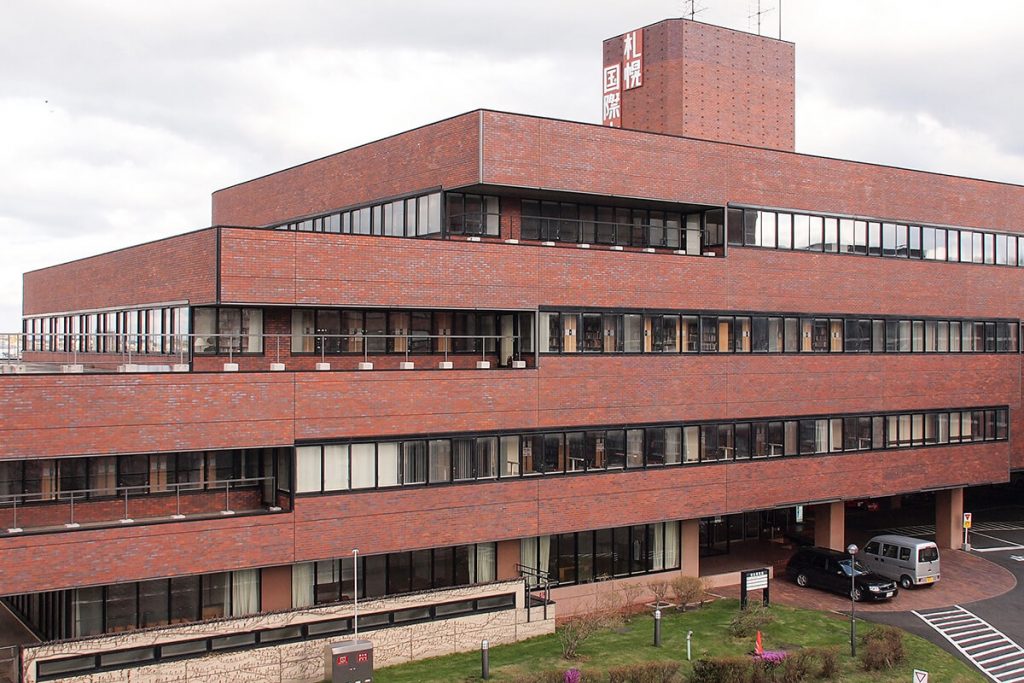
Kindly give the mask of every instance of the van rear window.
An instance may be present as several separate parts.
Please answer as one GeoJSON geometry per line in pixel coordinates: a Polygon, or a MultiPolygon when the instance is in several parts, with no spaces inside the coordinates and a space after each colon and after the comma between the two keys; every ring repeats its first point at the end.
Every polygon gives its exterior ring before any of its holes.
{"type": "Polygon", "coordinates": [[[931,562],[939,559],[938,549],[935,547],[925,547],[918,550],[918,562],[931,562]]]}

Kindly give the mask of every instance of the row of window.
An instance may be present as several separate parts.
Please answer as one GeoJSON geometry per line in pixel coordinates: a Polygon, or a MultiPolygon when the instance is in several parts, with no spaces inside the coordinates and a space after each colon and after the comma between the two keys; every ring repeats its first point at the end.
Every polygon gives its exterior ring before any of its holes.
{"type": "Polygon", "coordinates": [[[501,353],[502,358],[521,352],[533,352],[533,315],[529,313],[413,310],[293,309],[292,314],[291,352],[295,354],[306,353],[324,354],[365,353],[377,354],[392,353],[501,353]],[[382,335],[395,335],[392,339],[382,335]]]}
{"type": "MultiPolygon", "coordinates": [[[[212,653],[221,653],[329,637],[352,636],[354,619],[346,617],[309,622],[288,626],[243,632],[194,640],[172,642],[151,646],[109,651],[98,655],[89,655],[42,661],[37,664],[37,680],[57,680],[72,675],[80,676],[92,673],[115,670],[166,661],[174,661],[206,656],[212,653]]],[[[515,608],[516,594],[509,593],[481,598],[413,607],[385,612],[374,612],[359,615],[359,630],[364,632],[378,629],[487,613],[515,608]]]]}
{"type": "MultiPolygon", "coordinates": [[[[358,557],[358,595],[360,599],[491,582],[496,579],[496,543],[483,543],[358,557]]],[[[352,600],[355,593],[354,562],[352,556],[339,559],[296,564],[292,568],[292,608],[352,600]]]]}
{"type": "Polygon", "coordinates": [[[521,540],[521,565],[545,574],[552,585],[565,585],[647,574],[680,568],[680,531],[678,521],[527,538],[521,540]]]}
{"type": "MultiPolygon", "coordinates": [[[[131,496],[167,492],[182,484],[182,490],[201,490],[208,487],[223,489],[225,481],[274,476],[275,471],[283,474],[286,481],[291,452],[291,448],[265,448],[154,454],[144,454],[53,459],[32,459],[0,462],[0,502],[27,502],[68,499],[74,491],[75,500],[101,498],[116,495],[128,487],[131,496]]],[[[249,482],[244,485],[254,486],[256,482],[249,482]]]]}
{"type": "Polygon", "coordinates": [[[809,215],[796,213],[746,209],[729,211],[729,244],[733,245],[913,259],[1015,266],[1024,266],[1024,236],[963,229],[943,228],[822,215],[809,215]]]}
{"type": "Polygon", "coordinates": [[[28,318],[23,319],[24,347],[26,351],[105,353],[161,354],[177,354],[187,349],[186,336],[189,331],[188,307],[159,307],[153,308],[28,318]]]}
{"type": "Polygon", "coordinates": [[[550,201],[522,200],[520,237],[525,240],[533,240],[640,247],[668,248],[698,255],[702,253],[704,246],[721,246],[724,218],[724,210],[720,209],[689,213],[621,207],[599,206],[550,201]]]}
{"type": "Polygon", "coordinates": [[[299,446],[296,450],[295,493],[329,492],[607,470],[632,469],[732,460],[1002,440],[1008,439],[1008,409],[997,408],[729,422],[497,435],[469,435],[444,438],[299,446]]]}
{"type": "Polygon", "coordinates": [[[297,231],[345,234],[378,235],[405,237],[430,236],[441,236],[441,192],[375,204],[351,210],[338,212],[275,226],[276,229],[297,231]]]}
{"type": "Polygon", "coordinates": [[[733,353],[872,352],[876,353],[917,352],[965,352],[1016,353],[1018,349],[1018,321],[942,320],[920,320],[881,318],[769,316],[761,315],[722,315],[661,313],[541,312],[539,316],[539,350],[543,353],[733,353]]]}
{"type": "Polygon", "coordinates": [[[45,640],[53,640],[127,631],[143,628],[254,614],[260,611],[260,570],[237,571],[134,582],[14,596],[5,598],[45,640]]]}
{"type": "MultiPolygon", "coordinates": [[[[252,614],[260,611],[260,570],[244,570],[231,572],[180,577],[14,596],[7,599],[46,640],[70,638],[252,614]]],[[[391,595],[493,582],[496,577],[496,544],[492,542],[359,557],[359,598],[378,598],[391,595]]],[[[353,600],[353,559],[349,558],[292,565],[292,608],[353,600]]]]}

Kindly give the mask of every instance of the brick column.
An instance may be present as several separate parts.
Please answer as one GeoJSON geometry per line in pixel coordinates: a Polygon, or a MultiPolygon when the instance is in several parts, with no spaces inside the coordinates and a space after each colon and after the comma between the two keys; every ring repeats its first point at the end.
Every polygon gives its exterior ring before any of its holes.
{"type": "Polygon", "coordinates": [[[681,546],[680,550],[681,566],[681,573],[690,576],[699,576],[699,519],[681,520],[681,546]]]}
{"type": "Polygon", "coordinates": [[[261,611],[266,612],[292,609],[292,577],[291,566],[287,565],[261,568],[261,611]]]}
{"type": "Polygon", "coordinates": [[[940,549],[955,549],[961,547],[962,539],[963,491],[962,487],[936,492],[935,512],[936,516],[936,542],[940,549]]]}
{"type": "Polygon", "coordinates": [[[843,502],[817,504],[813,506],[815,528],[814,533],[815,546],[845,551],[845,508],[843,502]]]}
{"type": "Polygon", "coordinates": [[[516,566],[520,561],[520,540],[513,540],[499,541],[496,545],[496,578],[499,580],[506,580],[519,578],[519,574],[516,570],[516,566]]]}

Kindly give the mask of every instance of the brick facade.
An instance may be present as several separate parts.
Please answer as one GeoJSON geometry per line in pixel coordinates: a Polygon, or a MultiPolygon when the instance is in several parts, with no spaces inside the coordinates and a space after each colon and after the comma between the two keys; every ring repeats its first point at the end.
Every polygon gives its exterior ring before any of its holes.
{"type": "MultiPolygon", "coordinates": [[[[5,376],[0,384],[2,459],[17,459],[293,445],[297,442],[449,433],[1009,405],[1011,441],[1000,442],[366,492],[298,497],[293,512],[41,535],[0,537],[0,594],[285,564],[347,555],[354,545],[369,554],[732,513],[826,500],[871,497],[1002,481],[1023,467],[1020,354],[542,355],[526,369],[472,370],[470,357],[457,357],[454,370],[428,370],[428,356],[412,371],[397,371],[398,355],[375,357],[374,372],[348,372],[359,357],[328,358],[342,372],[310,372],[315,357],[289,353],[290,308],[313,306],[527,311],[555,307],[1004,318],[1021,319],[1021,268],[733,248],[722,258],[503,242],[520,238],[519,198],[526,196],[622,205],[643,200],[714,207],[743,204],[1020,232],[1024,187],[794,154],[791,112],[792,45],[759,39],[759,52],[746,50],[750,37],[686,22],[648,27],[649,75],[637,102],[659,89],[667,102],[646,104],[650,119],[625,125],[711,138],[704,140],[486,111],[475,111],[219,191],[213,196],[213,221],[218,227],[25,274],[25,315],[171,302],[266,306],[265,329],[285,344],[238,360],[243,372],[221,373],[225,357],[197,357],[189,373],[5,376]],[[478,242],[290,232],[252,228],[440,187],[502,194],[501,237],[478,242]],[[713,84],[718,88],[709,101],[725,115],[703,120],[686,103],[713,84]],[[730,103],[734,93],[757,91],[746,102],[730,103]],[[281,360],[289,371],[269,372],[269,363],[281,360]]],[[[502,572],[514,563],[510,543],[500,544],[502,572]]]]}

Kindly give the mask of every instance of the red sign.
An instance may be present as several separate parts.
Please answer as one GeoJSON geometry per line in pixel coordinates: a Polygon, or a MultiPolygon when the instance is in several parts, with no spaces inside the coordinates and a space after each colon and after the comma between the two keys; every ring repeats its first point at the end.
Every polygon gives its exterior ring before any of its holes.
{"type": "Polygon", "coordinates": [[[339,666],[347,665],[348,663],[348,656],[346,655],[338,655],[336,664],[339,666]]]}
{"type": "Polygon", "coordinates": [[[357,662],[360,663],[366,663],[368,660],[368,653],[366,652],[362,652],[357,654],[357,662]]]}

